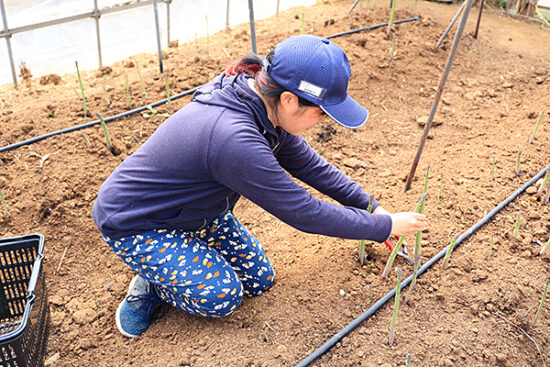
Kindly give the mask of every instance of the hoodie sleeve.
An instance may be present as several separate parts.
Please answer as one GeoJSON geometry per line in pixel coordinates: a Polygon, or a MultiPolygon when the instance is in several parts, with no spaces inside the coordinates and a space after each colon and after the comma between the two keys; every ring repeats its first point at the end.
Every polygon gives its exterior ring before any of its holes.
{"type": "MultiPolygon", "coordinates": [[[[284,144],[280,149],[276,156],[281,166],[285,169],[293,176],[326,195],[341,203],[342,205],[365,209],[368,208],[370,197],[362,188],[358,183],[354,181],[334,166],[321,157],[301,136],[293,136],[289,134],[284,144]]],[[[373,200],[373,211],[380,204],[377,200],[373,200]]]]}
{"type": "Polygon", "coordinates": [[[208,167],[211,177],[247,198],[286,223],[304,232],[351,239],[363,239],[381,242],[389,237],[392,225],[390,216],[371,214],[364,210],[349,206],[341,206],[316,199],[291,179],[278,162],[262,135],[252,127],[242,126],[228,133],[226,128],[223,133],[216,134],[215,128],[209,144],[208,167]]]}

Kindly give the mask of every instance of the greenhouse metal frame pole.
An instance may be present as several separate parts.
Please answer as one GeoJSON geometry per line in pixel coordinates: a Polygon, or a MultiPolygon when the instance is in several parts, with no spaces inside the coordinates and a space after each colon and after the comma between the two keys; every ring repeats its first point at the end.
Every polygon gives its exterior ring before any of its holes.
{"type": "Polygon", "coordinates": [[[166,0],[167,10],[167,44],[170,45],[170,27],[171,29],[170,22],[170,7],[172,0],[166,0]]]}
{"type": "Polygon", "coordinates": [[[8,57],[9,57],[12,75],[14,85],[17,87],[17,79],[13,57],[11,45],[11,38],[12,34],[11,34],[7,24],[7,18],[4,5],[4,1],[0,0],[0,8],[2,15],[4,30],[8,52],[8,57]]]}
{"type": "Polygon", "coordinates": [[[427,122],[418,148],[409,173],[407,179],[404,191],[406,192],[410,187],[417,167],[430,129],[432,125],[439,102],[449,74],[464,30],[471,8],[473,0],[466,0],[468,1],[461,19],[447,62],[438,87],[430,114],[427,122]]]}
{"type": "Polygon", "coordinates": [[[230,4],[230,0],[227,0],[226,13],[226,29],[225,27],[226,32],[229,32],[229,16],[230,4]]]}
{"type": "Polygon", "coordinates": [[[158,0],[153,0],[153,4],[155,21],[156,36],[157,40],[157,45],[159,64],[160,73],[162,74],[163,73],[162,52],[161,48],[160,31],[159,23],[158,10],[158,0]]]}
{"type": "Polygon", "coordinates": [[[101,15],[98,8],[97,0],[94,0],[94,16],[96,28],[96,34],[98,51],[99,67],[103,67],[102,58],[101,43],[100,32],[99,17],[100,19],[101,15]]]}
{"type": "Polygon", "coordinates": [[[254,54],[257,54],[256,38],[255,27],[254,17],[253,4],[253,0],[248,0],[249,8],[250,26],[251,30],[252,50],[254,54]]]}

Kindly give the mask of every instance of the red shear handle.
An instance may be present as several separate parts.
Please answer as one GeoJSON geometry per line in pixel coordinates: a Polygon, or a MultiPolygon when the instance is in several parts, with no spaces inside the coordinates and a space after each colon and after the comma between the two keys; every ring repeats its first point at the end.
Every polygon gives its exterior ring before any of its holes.
{"type": "MultiPolygon", "coordinates": [[[[393,251],[395,247],[395,245],[392,241],[392,239],[396,241],[396,243],[399,239],[399,237],[397,236],[390,236],[390,238],[383,243],[391,250],[389,251],[393,251]]],[[[405,243],[406,242],[403,242],[403,246],[405,243]]]]}

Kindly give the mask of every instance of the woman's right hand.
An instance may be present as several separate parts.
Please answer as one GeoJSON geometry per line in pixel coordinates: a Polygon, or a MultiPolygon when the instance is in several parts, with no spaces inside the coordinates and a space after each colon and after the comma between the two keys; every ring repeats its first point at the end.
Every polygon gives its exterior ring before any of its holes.
{"type": "Polygon", "coordinates": [[[427,227],[428,222],[425,215],[413,212],[401,212],[397,213],[390,214],[392,221],[392,227],[391,234],[398,236],[406,236],[414,234],[419,231],[424,231],[427,227]]]}

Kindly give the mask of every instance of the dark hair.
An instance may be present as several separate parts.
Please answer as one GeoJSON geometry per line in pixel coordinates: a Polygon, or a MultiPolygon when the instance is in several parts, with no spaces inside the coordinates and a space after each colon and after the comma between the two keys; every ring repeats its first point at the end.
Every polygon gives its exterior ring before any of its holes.
{"type": "MultiPolygon", "coordinates": [[[[227,66],[225,72],[226,76],[230,76],[242,73],[247,73],[255,78],[255,84],[261,94],[272,102],[271,106],[275,111],[280,99],[281,94],[287,90],[277,84],[273,78],[269,75],[263,67],[263,59],[259,56],[253,53],[249,53],[249,54],[237,61],[227,66]]],[[[300,106],[317,106],[317,105],[301,97],[297,96],[298,100],[300,106]]],[[[273,61],[274,51],[272,51],[266,56],[270,62],[273,61]]]]}

